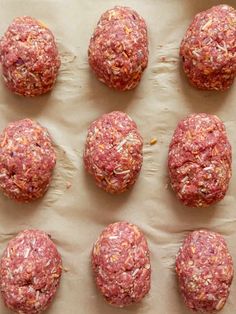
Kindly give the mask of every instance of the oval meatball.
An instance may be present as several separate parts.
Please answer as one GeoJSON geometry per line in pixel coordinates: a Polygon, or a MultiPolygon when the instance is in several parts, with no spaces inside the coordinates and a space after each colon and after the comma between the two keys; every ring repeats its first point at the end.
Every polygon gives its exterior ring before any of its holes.
{"type": "Polygon", "coordinates": [[[168,162],[169,174],[172,188],[181,202],[186,206],[195,207],[205,207],[211,205],[224,198],[228,187],[231,176],[231,169],[232,157],[231,146],[228,140],[224,124],[217,116],[201,113],[191,115],[179,122],[173,136],[169,149],[168,162]]]}
{"type": "Polygon", "coordinates": [[[141,79],[142,74],[147,66],[148,60],[148,50],[147,27],[143,18],[136,12],[130,8],[117,6],[102,14],[90,42],[88,53],[90,66],[100,81],[106,84],[108,86],[123,91],[132,89],[136,87],[141,79]]]}
{"type": "Polygon", "coordinates": [[[19,234],[9,242],[7,247],[4,252],[0,262],[0,284],[2,296],[6,306],[13,311],[20,314],[38,314],[43,312],[49,305],[52,301],[59,285],[62,269],[62,261],[55,245],[47,234],[42,231],[36,230],[25,230],[19,234]]]}
{"type": "Polygon", "coordinates": [[[193,231],[188,235],[178,253],[176,260],[176,268],[180,289],[186,305],[192,310],[202,312],[213,312],[221,310],[224,306],[230,293],[230,288],[234,273],[233,262],[226,243],[223,237],[217,233],[205,230],[193,231]]]}
{"type": "Polygon", "coordinates": [[[150,288],[151,267],[150,262],[149,251],[146,239],[138,227],[127,222],[117,222],[106,227],[93,247],[92,256],[92,265],[95,276],[96,284],[107,301],[112,305],[120,307],[126,306],[141,301],[144,296],[149,292],[150,288]]]}
{"type": "Polygon", "coordinates": [[[43,196],[48,189],[56,162],[56,156],[51,139],[48,133],[48,131],[39,124],[29,119],[24,119],[9,124],[0,135],[0,188],[6,196],[17,201],[26,202],[32,201],[43,196]]]}
{"type": "Polygon", "coordinates": [[[10,90],[17,94],[25,96],[35,96],[43,94],[51,90],[56,80],[60,64],[60,60],[57,47],[52,32],[44,25],[35,19],[28,16],[20,17],[13,20],[0,42],[0,60],[2,64],[3,76],[7,86],[10,90]]]}
{"type": "Polygon", "coordinates": [[[143,158],[142,152],[143,146],[143,140],[134,121],[126,114],[118,111],[115,111],[108,114],[105,114],[91,124],[88,130],[84,154],[84,161],[85,167],[94,178],[99,187],[110,193],[120,193],[129,189],[135,182],[141,169],[143,158]]]}
{"type": "Polygon", "coordinates": [[[232,84],[235,78],[236,74],[236,10],[228,5],[219,5],[211,8],[196,15],[193,21],[189,27],[182,41],[180,49],[180,55],[183,60],[183,68],[191,84],[198,88],[208,90],[217,90],[221,91],[228,89],[232,84]]]}

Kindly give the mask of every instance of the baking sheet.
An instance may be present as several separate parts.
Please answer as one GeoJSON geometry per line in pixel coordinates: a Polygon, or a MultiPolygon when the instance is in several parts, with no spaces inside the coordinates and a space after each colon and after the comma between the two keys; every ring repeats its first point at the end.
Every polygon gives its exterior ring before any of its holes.
{"type": "MultiPolygon", "coordinates": [[[[168,186],[166,162],[169,142],[179,119],[192,112],[205,112],[216,114],[225,122],[230,140],[235,154],[236,141],[235,130],[236,108],[235,104],[236,94],[235,84],[227,93],[201,92],[189,86],[180,68],[178,54],[179,44],[188,24],[196,13],[223,1],[189,0],[66,0],[0,0],[0,35],[4,32],[13,18],[17,16],[30,15],[45,22],[54,33],[57,40],[62,58],[62,65],[58,81],[52,93],[32,99],[25,98],[11,94],[0,80],[0,129],[4,128],[8,122],[27,117],[37,120],[49,129],[57,148],[58,160],[52,184],[45,198],[29,205],[17,204],[0,195],[0,254],[9,240],[21,230],[27,228],[39,228],[51,234],[62,256],[64,265],[69,270],[63,273],[60,288],[52,305],[46,313],[53,314],[157,314],[189,314],[178,292],[174,270],[175,256],[187,232],[199,228],[209,228],[224,235],[227,241],[236,266],[236,216],[235,199],[236,179],[234,173],[226,198],[215,206],[207,209],[191,209],[181,206],[168,186]],[[152,285],[150,293],[140,304],[122,310],[114,308],[106,304],[96,289],[90,267],[90,254],[93,243],[106,225],[119,220],[125,220],[137,224],[145,232],[151,252],[152,272],[152,285]],[[148,25],[150,44],[149,65],[138,88],[132,92],[120,93],[109,89],[104,85],[98,82],[89,69],[87,59],[87,50],[89,39],[101,14],[115,5],[125,5],[133,7],[144,17],[148,25]],[[82,155],[88,125],[102,114],[114,110],[124,110],[136,121],[145,141],[144,150],[144,162],[140,177],[131,191],[120,196],[111,196],[96,187],[93,181],[83,170],[82,155]],[[157,137],[158,141],[157,145],[149,146],[152,137],[157,137]]],[[[234,280],[230,297],[222,313],[231,314],[236,310],[236,280],[234,280]]],[[[0,300],[0,314],[10,313],[0,300]]],[[[236,1],[224,1],[234,6],[236,1]]],[[[232,167],[236,168],[235,159],[232,167]]]]}

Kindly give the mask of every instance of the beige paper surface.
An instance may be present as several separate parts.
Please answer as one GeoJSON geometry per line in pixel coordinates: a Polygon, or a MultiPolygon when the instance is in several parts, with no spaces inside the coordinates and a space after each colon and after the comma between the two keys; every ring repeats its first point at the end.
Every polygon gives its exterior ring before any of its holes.
{"type": "MultiPolygon", "coordinates": [[[[184,237],[188,231],[203,227],[222,233],[227,241],[236,266],[236,208],[235,201],[236,179],[233,172],[230,188],[224,200],[214,207],[206,209],[187,209],[179,203],[170,189],[166,187],[168,181],[166,165],[169,142],[179,119],[192,112],[206,112],[218,115],[225,123],[235,156],[236,144],[236,84],[227,93],[202,92],[190,87],[179,66],[178,50],[179,44],[188,24],[196,13],[223,1],[189,0],[12,0],[0,0],[0,34],[2,34],[15,16],[30,15],[45,22],[54,33],[57,40],[62,58],[62,65],[57,83],[52,93],[33,99],[29,99],[14,95],[6,89],[0,80],[0,127],[1,131],[11,121],[27,117],[37,120],[49,130],[57,148],[58,160],[51,187],[44,198],[29,205],[18,204],[0,195],[0,255],[9,240],[21,230],[27,228],[39,228],[51,234],[62,256],[64,265],[69,271],[63,273],[60,288],[52,305],[47,312],[51,314],[183,314],[190,313],[185,307],[177,289],[174,267],[175,256],[184,237]],[[90,254],[93,243],[106,225],[119,220],[125,220],[137,224],[145,232],[151,252],[152,272],[152,285],[150,293],[141,304],[121,310],[114,308],[106,304],[96,289],[90,267],[90,254]],[[144,17],[148,25],[150,44],[149,65],[138,88],[131,92],[122,93],[116,92],[99,83],[89,69],[87,59],[87,48],[90,37],[101,14],[115,5],[125,5],[133,7],[144,17]],[[132,191],[118,196],[112,196],[97,188],[90,176],[84,172],[82,159],[83,149],[88,125],[101,114],[115,110],[124,110],[137,122],[140,131],[144,138],[144,164],[139,178],[132,191]],[[149,142],[154,136],[159,140],[156,145],[150,146],[149,142]],[[72,183],[71,188],[67,189],[67,183],[72,183]]],[[[233,283],[231,295],[222,313],[233,314],[236,310],[236,278],[233,283]]],[[[0,300],[0,314],[10,313],[0,300]]],[[[234,0],[225,2],[232,5],[236,4],[234,0]]],[[[236,163],[233,157],[233,169],[236,169],[236,163]]]]}

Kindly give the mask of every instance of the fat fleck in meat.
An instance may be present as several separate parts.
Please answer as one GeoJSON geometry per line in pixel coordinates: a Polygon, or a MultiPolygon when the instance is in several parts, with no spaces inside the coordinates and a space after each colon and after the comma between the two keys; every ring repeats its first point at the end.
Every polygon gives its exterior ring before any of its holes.
{"type": "Polygon", "coordinates": [[[183,67],[185,72],[188,77],[191,84],[198,88],[208,90],[227,90],[232,84],[236,75],[236,10],[228,5],[217,5],[206,11],[197,14],[188,29],[181,44],[180,51],[180,55],[183,60],[183,67]]]}
{"type": "Polygon", "coordinates": [[[108,86],[123,91],[132,89],[136,87],[141,79],[142,74],[147,66],[148,60],[148,50],[147,27],[143,18],[136,12],[130,8],[117,6],[102,14],[90,42],[88,53],[89,59],[89,63],[99,80],[108,86]]]}
{"type": "Polygon", "coordinates": [[[0,135],[0,187],[5,195],[17,201],[28,202],[42,197],[47,190],[51,180],[54,167],[56,163],[56,155],[48,131],[39,124],[29,119],[25,119],[10,123],[0,135]]]}
{"type": "Polygon", "coordinates": [[[149,252],[148,246],[145,238],[141,231],[134,225],[127,222],[119,222],[108,225],[103,231],[93,248],[92,255],[92,265],[95,276],[96,283],[102,294],[110,305],[121,307],[126,306],[141,301],[144,296],[150,291],[150,284],[151,270],[149,252]]]}
{"type": "Polygon", "coordinates": [[[26,16],[22,17],[19,17],[13,20],[0,42],[0,60],[2,64],[3,76],[4,79],[8,88],[15,93],[26,96],[36,96],[50,91],[55,83],[60,65],[60,59],[54,37],[52,33],[45,25],[33,18],[26,16]]]}
{"type": "Polygon", "coordinates": [[[224,307],[230,292],[230,288],[234,272],[232,258],[228,250],[227,245],[223,237],[217,233],[205,230],[193,231],[188,235],[178,253],[176,260],[176,271],[181,292],[187,307],[195,311],[202,312],[214,312],[219,311],[224,307]]]}
{"type": "Polygon", "coordinates": [[[42,231],[36,230],[25,230],[19,234],[9,242],[7,247],[4,252],[0,262],[0,283],[1,293],[6,306],[13,311],[20,314],[40,314],[47,308],[52,301],[59,285],[62,269],[62,261],[55,245],[50,239],[48,235],[42,231]]]}
{"type": "Polygon", "coordinates": [[[122,112],[115,111],[108,114],[105,114],[90,125],[86,141],[84,155],[84,161],[85,167],[94,178],[99,187],[110,193],[120,193],[125,191],[131,187],[136,181],[142,165],[143,158],[142,154],[143,144],[143,140],[134,121],[126,114],[122,112]]]}
{"type": "Polygon", "coordinates": [[[191,115],[179,122],[175,131],[169,147],[168,164],[171,185],[177,196],[186,206],[195,207],[205,207],[211,205],[224,198],[228,188],[232,170],[231,171],[232,155],[231,146],[228,140],[224,124],[217,116],[202,113],[191,115]]]}

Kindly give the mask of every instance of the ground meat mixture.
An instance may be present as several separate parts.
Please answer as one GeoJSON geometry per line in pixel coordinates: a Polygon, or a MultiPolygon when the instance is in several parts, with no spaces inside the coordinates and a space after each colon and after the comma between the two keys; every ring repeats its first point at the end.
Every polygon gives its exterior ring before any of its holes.
{"type": "Polygon", "coordinates": [[[106,191],[110,193],[120,193],[125,191],[131,187],[136,181],[142,165],[143,158],[142,154],[143,140],[134,121],[126,114],[122,112],[115,111],[104,115],[92,123],[89,128],[84,153],[84,163],[87,170],[95,179],[98,186],[106,191]]]}
{"type": "Polygon", "coordinates": [[[231,176],[231,169],[232,157],[231,146],[228,140],[224,124],[218,117],[203,113],[198,114],[193,114],[180,121],[174,133],[169,149],[168,163],[171,185],[177,196],[186,206],[195,207],[205,207],[211,205],[224,198],[228,187],[231,176]]]}
{"type": "Polygon", "coordinates": [[[27,202],[34,200],[43,196],[47,189],[51,180],[52,174],[56,161],[56,156],[51,139],[46,129],[36,122],[29,119],[23,119],[9,124],[0,136],[0,187],[6,196],[18,201],[27,202]]]}
{"type": "Polygon", "coordinates": [[[106,84],[108,86],[123,91],[135,88],[138,84],[141,78],[143,72],[147,66],[148,60],[148,48],[147,27],[143,18],[136,12],[130,8],[117,6],[105,12],[101,17],[90,41],[89,49],[88,53],[89,57],[89,63],[99,80],[106,84]]]}
{"type": "Polygon", "coordinates": [[[40,22],[30,17],[27,16],[14,19],[0,42],[0,60],[2,64],[3,77],[9,89],[18,94],[26,96],[36,96],[47,92],[51,90],[55,82],[60,65],[60,60],[57,47],[52,32],[44,25],[40,22]]]}
{"type": "Polygon", "coordinates": [[[106,227],[95,244],[92,253],[92,265],[94,272],[97,286],[107,301],[112,305],[120,307],[126,306],[140,301],[150,290],[150,285],[151,269],[148,245],[144,236],[137,226],[126,222],[117,222],[106,227]]]}
{"type": "Polygon", "coordinates": [[[38,314],[44,311],[49,305],[53,299],[59,285],[62,269],[62,261],[55,245],[47,234],[38,230],[25,230],[12,239],[9,243],[3,254],[0,264],[0,284],[2,296],[7,307],[17,313],[22,314],[38,314]]]}
{"type": "Polygon", "coordinates": [[[236,10],[228,5],[217,5],[206,11],[198,13],[189,27],[181,44],[180,51],[180,55],[183,60],[183,67],[192,85],[198,88],[208,90],[227,90],[232,84],[236,75],[236,10]]]}
{"type": "Polygon", "coordinates": [[[228,250],[227,245],[224,239],[221,235],[214,232],[203,230],[199,230],[191,233],[187,236],[176,258],[176,270],[182,295],[186,304],[190,309],[201,312],[213,312],[221,310],[224,306],[229,295],[234,272],[232,258],[228,250]]]}

